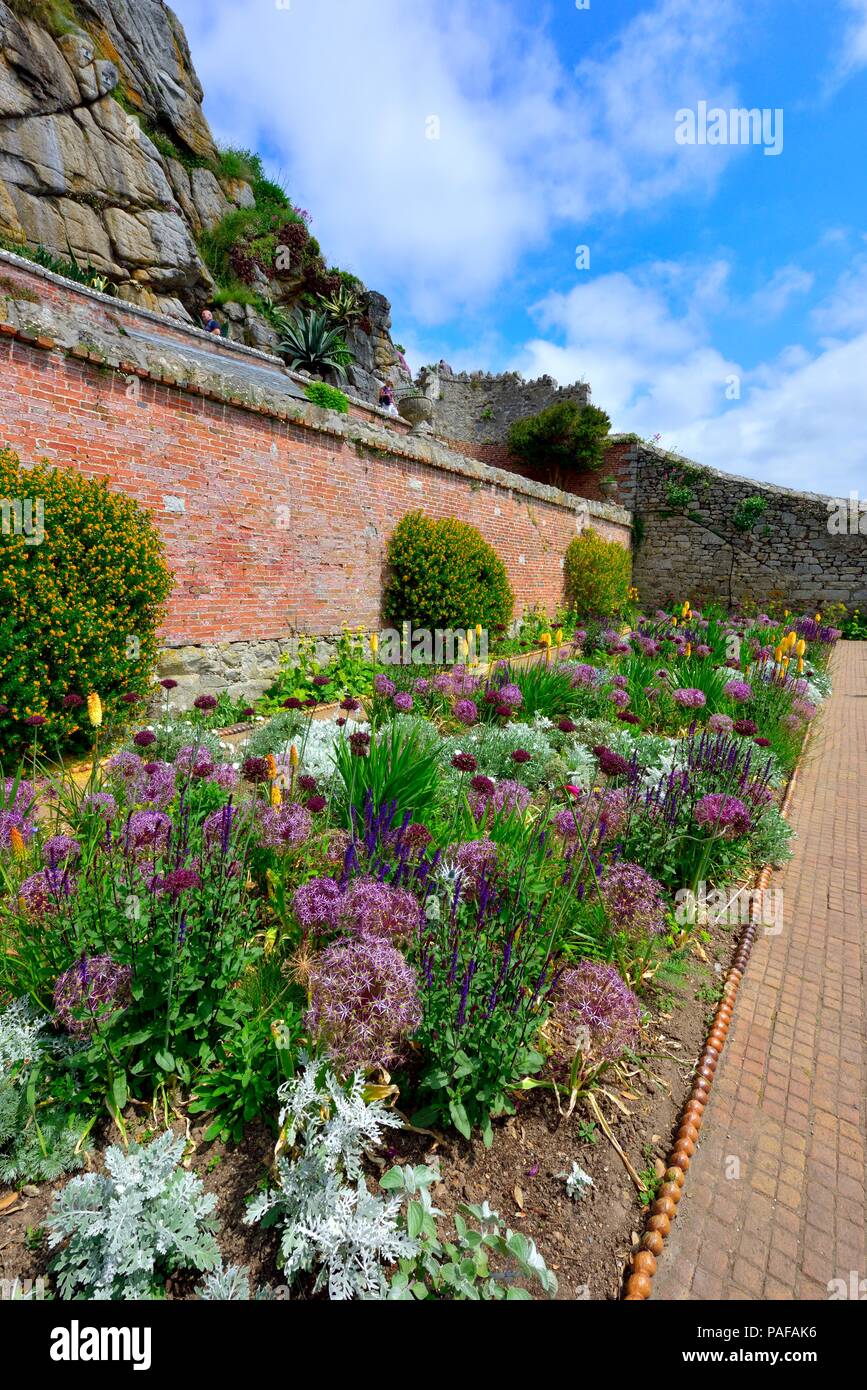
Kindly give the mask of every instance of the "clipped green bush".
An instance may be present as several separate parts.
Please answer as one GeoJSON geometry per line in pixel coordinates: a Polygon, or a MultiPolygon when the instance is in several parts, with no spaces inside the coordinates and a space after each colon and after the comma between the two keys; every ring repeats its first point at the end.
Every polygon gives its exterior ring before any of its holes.
{"type": "Polygon", "coordinates": [[[615,541],[607,541],[591,527],[573,538],[566,551],[564,570],[567,602],[582,617],[595,616],[609,619],[620,614],[626,607],[631,580],[632,562],[629,550],[615,541]]]}
{"type": "Polygon", "coordinates": [[[517,421],[511,426],[508,437],[509,450],[514,461],[564,477],[575,472],[598,471],[604,460],[606,439],[610,429],[610,420],[607,414],[597,407],[569,400],[553,404],[537,414],[517,421]]]}
{"type": "Polygon", "coordinates": [[[65,696],[99,694],[107,722],[130,711],[121,696],[148,693],[158,648],[157,635],[172,582],[161,540],[149,514],[132,499],[110,491],[105,483],[85,478],[72,469],[41,464],[25,469],[12,451],[0,449],[0,595],[0,749],[5,759],[33,741],[34,729],[27,719],[45,719],[38,731],[40,743],[65,743],[85,721],[82,708],[68,708],[65,696]]]}
{"type": "Polygon", "coordinates": [[[312,382],[304,388],[306,397],[314,404],[322,408],[332,410],[342,414],[349,414],[349,402],[347,396],[339,389],[322,382],[312,382]]]}
{"type": "Polygon", "coordinates": [[[464,629],[480,624],[489,630],[504,626],[512,619],[514,597],[503,562],[474,526],[453,518],[435,520],[418,511],[406,514],[395,529],[388,546],[389,577],[384,598],[385,621],[398,627],[407,620],[417,628],[464,629]]]}

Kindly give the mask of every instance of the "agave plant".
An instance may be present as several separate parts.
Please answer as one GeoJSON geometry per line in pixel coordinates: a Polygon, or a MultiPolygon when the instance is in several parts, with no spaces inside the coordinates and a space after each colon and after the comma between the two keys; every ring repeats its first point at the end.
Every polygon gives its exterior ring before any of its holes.
{"type": "Polygon", "coordinates": [[[346,368],[353,361],[353,357],[339,331],[329,325],[328,313],[321,311],[313,311],[306,313],[296,310],[292,316],[286,319],[281,328],[282,336],[279,348],[290,368],[318,373],[333,371],[341,378],[346,377],[346,368]]]}
{"type": "Polygon", "coordinates": [[[363,316],[363,308],[361,294],[358,288],[349,284],[342,284],[332,295],[320,297],[319,303],[336,327],[342,329],[349,328],[363,316]]]}

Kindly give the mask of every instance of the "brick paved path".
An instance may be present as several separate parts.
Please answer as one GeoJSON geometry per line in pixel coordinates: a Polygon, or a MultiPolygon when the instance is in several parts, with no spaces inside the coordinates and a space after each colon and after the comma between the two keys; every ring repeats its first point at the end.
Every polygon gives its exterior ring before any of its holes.
{"type": "Polygon", "coordinates": [[[833,657],[834,692],[813,735],[788,814],[798,835],[795,860],[770,882],[784,891],[783,931],[778,936],[759,934],[742,986],[681,1203],[654,1282],[654,1299],[827,1299],[829,1280],[864,1280],[862,1296],[867,1295],[865,1216],[867,1034],[867,643],[842,643],[833,657]]]}

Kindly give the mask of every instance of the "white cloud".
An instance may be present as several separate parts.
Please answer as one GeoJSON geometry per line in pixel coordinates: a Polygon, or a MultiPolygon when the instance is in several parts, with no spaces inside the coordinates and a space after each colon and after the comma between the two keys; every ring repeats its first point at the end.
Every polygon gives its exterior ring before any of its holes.
{"type": "MultiPolygon", "coordinates": [[[[454,0],[444,5],[408,5],[405,0],[292,0],[289,9],[227,0],[175,0],[206,90],[206,106],[219,139],[277,150],[293,195],[314,213],[315,229],[330,259],[348,265],[371,283],[402,293],[415,313],[431,322],[491,293],[513,274],[523,254],[542,245],[563,218],[580,225],[601,214],[648,208],[682,190],[710,189],[736,150],[680,147],[674,142],[674,112],[701,99],[729,105],[735,94],[722,77],[742,0],[662,0],[627,24],[605,53],[585,58],[573,74],[565,69],[535,7],[498,0],[454,0]],[[426,119],[440,120],[440,140],[426,139],[426,119]]],[[[580,27],[584,17],[576,10],[570,21],[580,27]]]]}
{"type": "Polygon", "coordinates": [[[841,0],[848,18],[837,63],[838,77],[845,78],[867,66],[867,0],[841,0]]]}
{"type": "MultiPolygon", "coordinates": [[[[867,371],[867,263],[843,278],[815,316],[816,324],[839,334],[811,348],[793,344],[771,361],[747,370],[714,348],[707,316],[707,285],[724,282],[724,262],[706,266],[650,266],[639,272],[601,277],[566,294],[548,296],[534,310],[543,334],[528,343],[514,365],[531,377],[547,371],[561,381],[590,380],[594,401],[610,412],[615,430],[633,431],[646,438],[661,432],[664,443],[710,466],[786,486],[840,496],[863,486],[867,470],[867,441],[863,427],[863,385],[867,371]],[[733,377],[739,385],[740,399],[727,399],[733,377]]],[[[786,284],[785,266],[769,283],[786,284]]]]}
{"type": "Polygon", "coordinates": [[[750,305],[750,312],[760,315],[763,319],[776,318],[785,311],[796,296],[808,293],[812,289],[815,279],[815,275],[798,266],[791,264],[778,268],[766,283],[753,295],[750,305]]]}

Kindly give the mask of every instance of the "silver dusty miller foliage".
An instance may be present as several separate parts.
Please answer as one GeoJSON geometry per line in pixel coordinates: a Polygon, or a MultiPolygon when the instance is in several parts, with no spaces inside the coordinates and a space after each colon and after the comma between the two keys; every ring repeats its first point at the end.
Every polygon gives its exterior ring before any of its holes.
{"type": "Polygon", "coordinates": [[[316,1290],[327,1284],[331,1300],[385,1298],[388,1291],[383,1268],[417,1252],[417,1243],[399,1228],[402,1204],[401,1195],[375,1196],[368,1192],[361,1166],[365,1150],[379,1144],[385,1129],[401,1127],[402,1120],[377,1101],[364,1101],[364,1077],[357,1073],[345,1089],[330,1070],[320,1063],[306,1061],[300,1074],[279,1089],[281,1136],[293,1157],[280,1156],[277,1163],[278,1187],[253,1200],[244,1219],[249,1223],[279,1224],[281,1231],[280,1258],[289,1286],[301,1272],[316,1271],[316,1290]]]}
{"type": "Polygon", "coordinates": [[[61,1297],[100,1300],[145,1300],[157,1295],[166,1274],[190,1267],[205,1271],[218,1267],[220,1257],[214,1234],[216,1196],[205,1192],[199,1176],[180,1167],[185,1141],[168,1130],[145,1146],[131,1145],[127,1152],[113,1145],[106,1154],[106,1173],[88,1173],[70,1180],[56,1196],[47,1222],[51,1249],[66,1241],[54,1263],[61,1297]]]}

